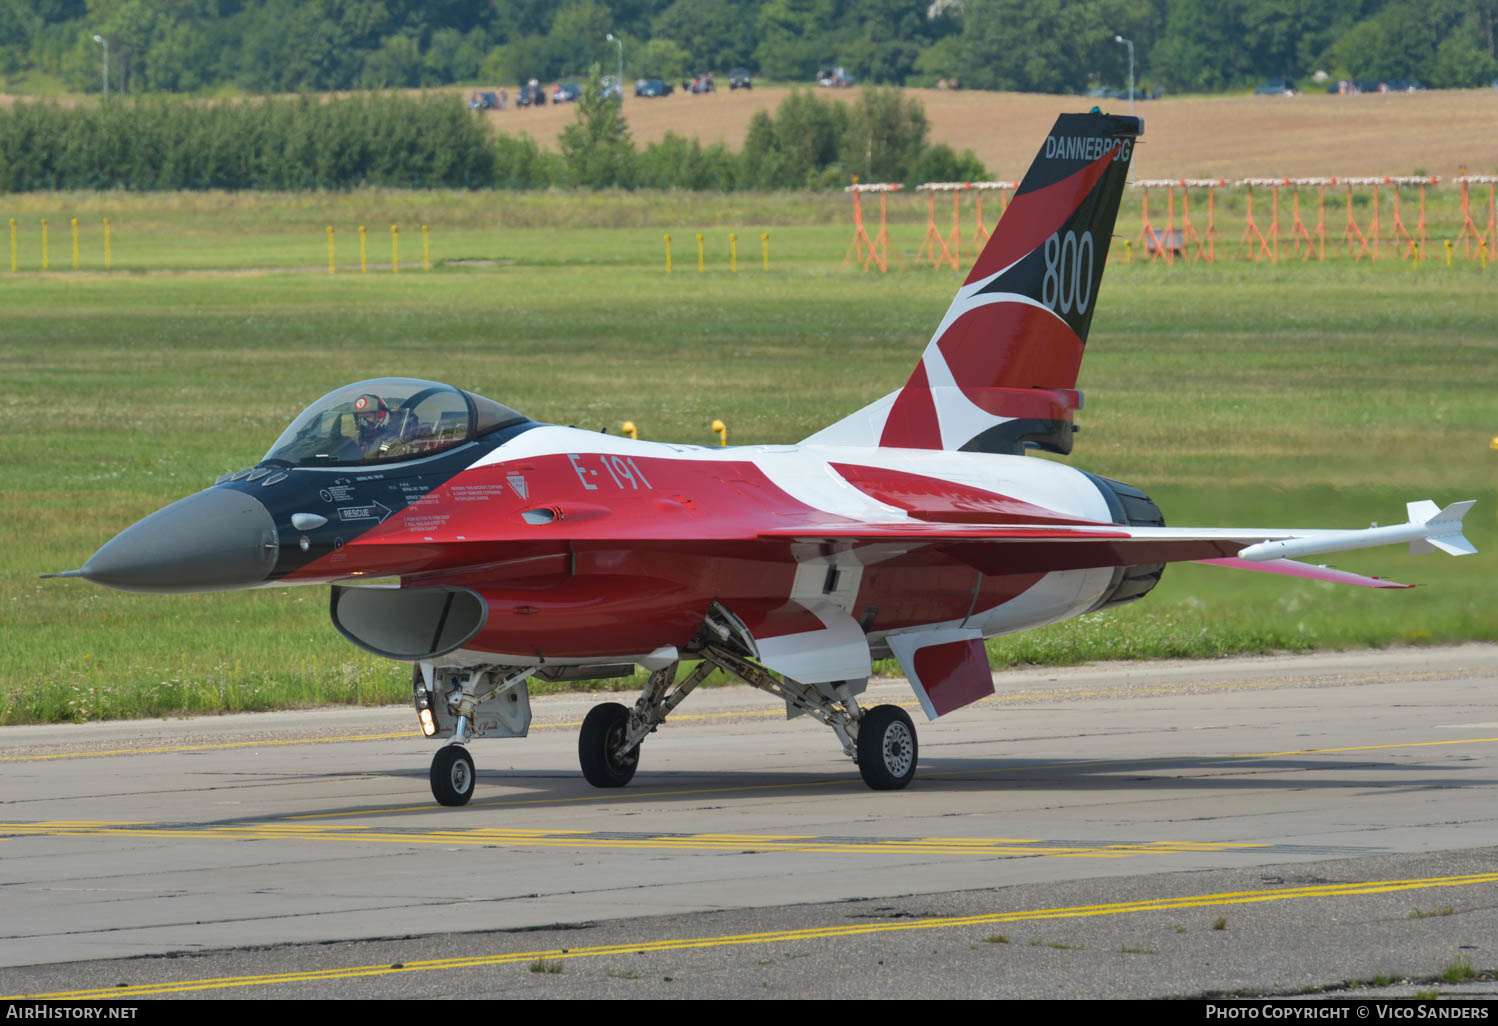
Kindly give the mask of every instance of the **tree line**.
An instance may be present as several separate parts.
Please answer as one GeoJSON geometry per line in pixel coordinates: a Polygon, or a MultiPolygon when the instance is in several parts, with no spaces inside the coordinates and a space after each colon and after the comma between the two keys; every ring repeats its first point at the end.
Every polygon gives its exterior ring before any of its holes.
{"type": "Polygon", "coordinates": [[[345,190],[359,187],[540,189],[554,187],[674,188],[723,191],[842,187],[856,174],[865,180],[910,181],[982,180],[988,172],[972,153],[932,143],[921,103],[893,89],[865,89],[849,104],[795,91],[773,113],[758,113],[741,150],[675,136],[638,148],[632,141],[617,97],[606,96],[596,66],[556,151],[543,150],[530,136],[491,131],[450,94],[419,96],[379,93],[325,101],[310,97],[205,102],[166,95],[66,106],[39,100],[0,108],[0,192],[73,189],[178,190],[345,190]]]}
{"type": "Polygon", "coordinates": [[[1493,32],[1498,0],[1036,0],[523,0],[70,0],[0,0],[0,78],[14,90],[43,79],[77,90],[103,89],[103,46],[107,43],[113,89],[124,93],[240,90],[255,93],[515,82],[578,76],[593,62],[611,70],[622,57],[626,78],[683,76],[741,66],[774,81],[808,82],[820,67],[842,66],[860,82],[917,86],[955,80],[966,87],[1067,93],[1125,84],[1128,54],[1119,36],[1134,43],[1137,79],[1143,86],[1193,92],[1241,89],[1269,77],[1307,78],[1318,69],[1337,79],[1411,79],[1442,87],[1487,85],[1498,73],[1493,32]]]}

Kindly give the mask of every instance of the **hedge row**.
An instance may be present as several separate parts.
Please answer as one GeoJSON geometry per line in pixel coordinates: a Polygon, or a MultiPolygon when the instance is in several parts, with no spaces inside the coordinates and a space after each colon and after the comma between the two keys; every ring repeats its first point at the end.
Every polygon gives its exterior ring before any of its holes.
{"type": "Polygon", "coordinates": [[[841,187],[855,173],[867,180],[975,180],[987,173],[969,150],[959,155],[943,144],[926,144],[924,115],[917,109],[879,112],[889,98],[876,93],[851,106],[796,94],[782,103],[776,116],[757,114],[744,149],[736,153],[720,142],[707,147],[673,134],[640,150],[631,145],[621,119],[617,137],[548,152],[527,136],[494,135],[451,94],[422,97],[374,94],[324,101],[310,97],[205,103],[170,96],[66,107],[42,102],[0,107],[0,192],[83,189],[166,190],[345,190],[359,187],[544,189],[554,187],[672,188],[719,191],[841,187]],[[867,167],[868,154],[884,158],[867,167]]]}
{"type": "Polygon", "coordinates": [[[190,190],[242,190],[347,189],[363,185],[405,187],[486,187],[495,184],[496,151],[479,122],[450,98],[370,95],[324,102],[311,98],[206,104],[166,98],[139,99],[67,108],[45,103],[20,103],[0,111],[0,192],[63,189],[190,190]]]}

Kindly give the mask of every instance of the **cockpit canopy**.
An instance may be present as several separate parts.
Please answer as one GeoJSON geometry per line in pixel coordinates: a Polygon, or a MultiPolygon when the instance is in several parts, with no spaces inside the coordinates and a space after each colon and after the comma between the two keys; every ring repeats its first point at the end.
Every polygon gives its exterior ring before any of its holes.
{"type": "Polygon", "coordinates": [[[264,459],[296,465],[354,465],[418,458],[449,449],[493,430],[527,420],[524,416],[498,402],[437,382],[405,378],[382,378],[355,383],[330,392],[307,408],[274,443],[264,459]]]}

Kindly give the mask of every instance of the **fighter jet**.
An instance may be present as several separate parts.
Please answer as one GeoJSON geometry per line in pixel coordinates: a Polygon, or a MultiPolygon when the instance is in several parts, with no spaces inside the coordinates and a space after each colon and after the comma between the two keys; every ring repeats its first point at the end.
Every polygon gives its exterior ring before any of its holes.
{"type": "Polygon", "coordinates": [[[1397,542],[1459,555],[1476,551],[1460,532],[1469,503],[1410,502],[1407,524],[1359,530],[1170,527],[1143,490],[1025,452],[1070,453],[1081,396],[1075,385],[1141,120],[1098,113],[1061,115],[905,385],[796,444],[718,448],[650,442],[537,422],[501,403],[439,382],[384,377],[348,385],[320,398],[295,419],[259,462],[128,527],[70,575],[128,591],[167,593],[329,583],[331,622],[356,647],[413,665],[413,700],[422,732],[443,741],[430,766],[432,794],[443,805],[465,805],[475,791],[474,738],[525,736],[531,720],[528,682],[616,678],[643,666],[650,676],[635,704],[601,703],[584,718],[578,756],[585,779],[602,789],[627,785],[640,764],[642,742],[715,670],[723,670],[826,725],[872,789],[904,789],[918,767],[917,728],[898,705],[860,706],[874,658],[898,659],[927,717],[943,716],[994,692],[984,640],[1136,601],[1151,591],[1169,562],[1199,561],[1377,587],[1392,583],[1295,561],[1294,557],[1397,542]]]}

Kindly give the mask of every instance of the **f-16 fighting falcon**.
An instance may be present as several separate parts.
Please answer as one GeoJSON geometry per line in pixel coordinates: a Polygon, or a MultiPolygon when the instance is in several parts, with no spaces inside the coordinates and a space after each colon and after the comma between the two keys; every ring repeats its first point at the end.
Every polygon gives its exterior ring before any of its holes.
{"type": "Polygon", "coordinates": [[[1358,530],[1170,527],[1144,490],[1024,453],[1028,448],[1069,455],[1082,394],[1075,387],[1141,120],[1093,112],[1059,118],[904,386],[796,444],[710,448],[645,441],[536,422],[505,404],[435,381],[387,378],[352,383],[317,400],[294,420],[259,462],[128,527],[70,575],[127,591],[165,593],[329,583],[332,625],[355,646],[412,665],[415,712],[425,736],[445,741],[430,765],[432,793],[442,805],[467,804],[476,786],[470,744],[479,737],[524,737],[531,721],[528,681],[616,678],[642,666],[650,676],[635,704],[598,704],[581,725],[578,754],[585,779],[602,789],[627,785],[640,765],[643,741],[717,668],[825,724],[872,789],[903,789],[917,771],[917,728],[898,705],[860,706],[874,657],[898,659],[927,718],[944,716],[994,692],[983,640],[1135,601],[1149,593],[1169,562],[1198,561],[1374,587],[1400,585],[1296,561],[1295,557],[1398,542],[1459,555],[1475,551],[1460,530],[1469,503],[1409,502],[1407,524],[1358,530]]]}

